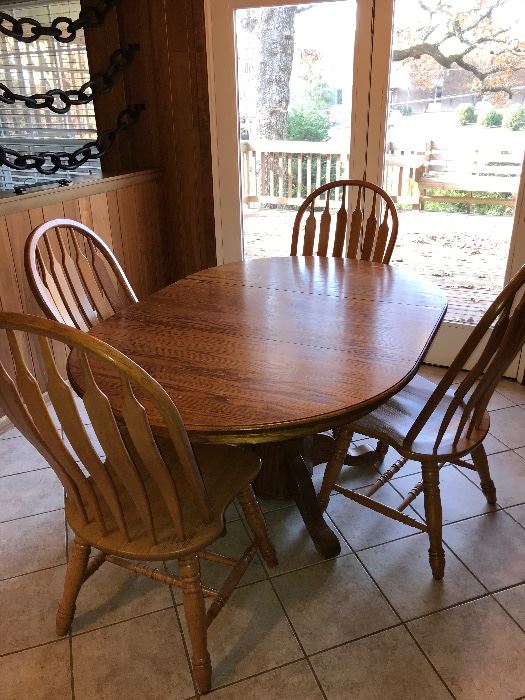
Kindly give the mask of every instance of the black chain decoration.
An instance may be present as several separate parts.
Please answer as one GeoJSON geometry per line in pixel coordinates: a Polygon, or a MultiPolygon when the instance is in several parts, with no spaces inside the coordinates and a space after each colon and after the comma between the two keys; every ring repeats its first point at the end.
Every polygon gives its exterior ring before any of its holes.
{"type": "Polygon", "coordinates": [[[83,8],[80,12],[78,19],[74,20],[66,17],[56,17],[48,27],[34,19],[25,17],[18,19],[4,12],[0,12],[0,32],[19,41],[26,43],[34,42],[44,36],[49,36],[61,43],[68,43],[74,40],[79,31],[86,28],[101,26],[108,12],[114,7],[120,4],[121,0],[99,0],[96,5],[83,8]]]}
{"type": "Polygon", "coordinates": [[[100,159],[110,151],[119,133],[130,128],[138,121],[141,111],[145,108],[144,105],[132,105],[118,114],[117,124],[114,128],[106,131],[99,135],[96,140],[88,142],[74,151],[70,153],[64,151],[55,153],[46,151],[35,154],[23,154],[11,149],[0,147],[0,164],[19,171],[24,171],[34,169],[44,175],[51,175],[60,170],[71,171],[76,169],[89,160],[100,159]]]}
{"type": "Polygon", "coordinates": [[[15,93],[4,84],[0,82],[0,102],[11,105],[18,101],[23,102],[29,109],[38,109],[47,108],[56,114],[66,114],[73,105],[82,105],[90,103],[94,98],[96,94],[103,94],[109,92],[113,86],[115,75],[131,63],[135,54],[139,49],[139,44],[132,44],[126,49],[119,48],[111,55],[108,67],[103,73],[95,73],[90,76],[90,80],[85,83],[78,89],[63,90],[59,89],[53,89],[46,92],[33,94],[29,96],[15,93]]]}

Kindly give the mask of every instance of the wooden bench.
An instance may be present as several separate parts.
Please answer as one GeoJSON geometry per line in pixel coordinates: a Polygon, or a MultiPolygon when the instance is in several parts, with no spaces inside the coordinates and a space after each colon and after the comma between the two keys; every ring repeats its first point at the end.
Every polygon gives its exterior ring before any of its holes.
{"type": "Polygon", "coordinates": [[[487,147],[455,149],[438,148],[434,142],[430,142],[427,147],[423,171],[418,179],[420,208],[424,209],[425,202],[432,201],[471,204],[494,204],[514,207],[520,179],[522,152],[517,155],[516,150],[485,148],[487,147]],[[447,190],[464,191],[466,195],[428,195],[427,190],[447,190]],[[478,193],[492,193],[508,193],[508,197],[482,197],[478,193]]]}

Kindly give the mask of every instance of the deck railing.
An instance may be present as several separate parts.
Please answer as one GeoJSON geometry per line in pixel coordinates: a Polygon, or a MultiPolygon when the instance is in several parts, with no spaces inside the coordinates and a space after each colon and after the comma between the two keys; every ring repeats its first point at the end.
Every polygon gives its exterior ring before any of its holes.
{"type": "MultiPolygon", "coordinates": [[[[497,204],[513,206],[520,178],[523,147],[520,143],[509,150],[509,145],[501,144],[484,147],[467,143],[461,150],[456,146],[440,146],[433,140],[418,148],[391,143],[387,145],[382,186],[398,205],[410,205],[414,208],[423,208],[426,201],[448,202],[472,204],[497,204]],[[509,194],[500,198],[489,197],[491,192],[509,194]],[[454,190],[450,197],[442,191],[454,190]]],[[[253,203],[264,204],[300,205],[313,190],[327,182],[348,177],[350,153],[336,142],[271,141],[254,141],[241,142],[243,201],[249,205],[253,203]]],[[[332,190],[331,198],[340,199],[341,192],[332,190]]]]}
{"type": "MultiPolygon", "coordinates": [[[[321,185],[334,180],[348,178],[350,154],[348,150],[333,142],[272,141],[242,141],[241,146],[243,201],[247,204],[256,203],[291,205],[300,205],[309,193],[321,185]]],[[[396,148],[390,143],[386,157],[384,181],[383,186],[397,203],[419,205],[419,190],[416,182],[423,169],[425,150],[409,150],[396,148]]],[[[334,193],[338,198],[341,193],[334,193]]]]}

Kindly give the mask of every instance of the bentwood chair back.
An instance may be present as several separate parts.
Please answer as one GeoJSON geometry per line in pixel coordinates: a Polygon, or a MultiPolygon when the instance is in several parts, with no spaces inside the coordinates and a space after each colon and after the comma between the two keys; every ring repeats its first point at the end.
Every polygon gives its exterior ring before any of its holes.
{"type": "Polygon", "coordinates": [[[0,314],[0,341],[8,343],[13,365],[7,367],[0,363],[0,408],[47,461],[65,488],[65,517],[76,536],[68,564],[63,596],[57,612],[56,627],[58,635],[66,634],[73,620],[76,599],[83,582],[105,561],[181,588],[192,649],[193,669],[199,692],[210,690],[211,668],[206,639],[207,627],[220,611],[259,548],[269,565],[276,565],[275,553],[267,535],[264,519],[250,485],[260,468],[260,460],[252,453],[229,446],[192,447],[177,409],[160,385],[140,367],[112,347],[76,329],[44,319],[6,312],[0,314]],[[237,496],[255,537],[239,561],[206,551],[207,547],[224,533],[224,511],[237,496]],[[81,420],[73,391],[57,369],[49,341],[55,346],[62,344],[76,352],[83,374],[83,403],[100,446],[94,444],[81,420]],[[199,559],[209,559],[232,568],[221,591],[204,586],[200,578],[199,559]],[[40,352],[45,378],[39,384],[24,360],[28,338],[40,352]],[[179,562],[179,576],[164,574],[137,562],[175,559],[179,562]],[[99,375],[116,390],[121,424],[117,424],[108,400],[96,380],[99,375]],[[154,436],[148,419],[153,415],[165,438],[154,436]],[[203,596],[214,598],[206,613],[203,596]],[[89,562],[91,546],[101,552],[89,562]]]}
{"type": "Polygon", "coordinates": [[[397,520],[428,532],[430,541],[429,557],[434,578],[442,578],[444,571],[444,555],[441,536],[442,520],[438,470],[447,462],[478,472],[482,489],[490,505],[496,503],[496,490],[491,478],[483,441],[488,432],[490,422],[487,407],[499,380],[525,341],[525,265],[510,281],[485,313],[437,386],[418,375],[395,396],[377,409],[340,432],[337,444],[326,470],[320,494],[321,505],[326,509],[332,489],[360,503],[397,520]],[[337,484],[345,452],[354,431],[385,441],[402,456],[365,494],[353,492],[337,484]],[[408,459],[421,461],[422,480],[395,510],[370,498],[401,469],[408,459]],[[422,523],[402,513],[423,491],[426,523],[422,523]],[[464,374],[461,369],[470,361],[473,368],[464,374]],[[468,453],[472,456],[473,464],[463,459],[468,453]]]}
{"type": "Polygon", "coordinates": [[[129,304],[136,302],[137,298],[122,269],[112,252],[102,239],[85,225],[69,219],[55,219],[38,226],[30,235],[25,246],[25,268],[30,286],[40,306],[47,318],[85,331],[129,304]]]}
{"type": "Polygon", "coordinates": [[[390,262],[398,231],[398,215],[393,201],[383,189],[373,183],[362,180],[337,180],[319,187],[308,196],[298,210],[294,223],[291,248],[291,255],[347,257],[386,263],[390,262]],[[347,232],[349,217],[350,221],[348,239],[347,232]]]}

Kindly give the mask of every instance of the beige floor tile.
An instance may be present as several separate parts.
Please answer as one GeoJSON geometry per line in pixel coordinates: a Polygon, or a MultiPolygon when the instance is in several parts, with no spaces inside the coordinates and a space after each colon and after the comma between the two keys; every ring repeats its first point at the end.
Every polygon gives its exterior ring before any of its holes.
{"type": "MultiPolygon", "coordinates": [[[[74,634],[105,626],[147,613],[171,607],[173,603],[168,586],[141,575],[137,575],[110,563],[106,563],[91,577],[85,582],[80,591],[77,601],[77,607],[72,629],[74,634]]],[[[161,568],[162,564],[158,562],[149,562],[148,566],[161,568]]]]}
{"type": "MultiPolygon", "coordinates": [[[[351,546],[356,550],[358,550],[410,535],[420,530],[393,520],[370,509],[360,505],[341,495],[332,496],[328,509],[328,513],[351,546]]],[[[393,507],[397,507],[403,498],[387,484],[376,496],[376,500],[393,507]]],[[[408,508],[405,513],[417,519],[419,517],[412,509],[408,508]]]]}
{"type": "Polygon", "coordinates": [[[525,505],[520,505],[506,509],[506,512],[523,526],[525,527],[525,505]]]}
{"type": "MultiPolygon", "coordinates": [[[[500,506],[505,508],[514,505],[525,502],[525,448],[516,452],[511,451],[490,455],[488,460],[492,478],[496,486],[497,498],[497,502],[500,506]]],[[[476,474],[468,472],[468,476],[471,480],[476,478],[476,474]]]]}
{"type": "Polygon", "coordinates": [[[512,700],[523,695],[524,688],[523,663],[525,656],[525,635],[493,599],[486,598],[437,613],[409,624],[410,629],[435,667],[458,700],[512,700]]]}
{"type": "Polygon", "coordinates": [[[428,559],[428,535],[424,533],[362,551],[359,556],[371,575],[399,615],[405,620],[417,617],[456,604],[483,594],[485,590],[450,551],[446,550],[446,563],[445,578],[440,581],[433,580],[428,559]]]}
{"type": "MultiPolygon", "coordinates": [[[[356,489],[368,486],[374,483],[379,476],[378,469],[373,465],[352,466],[344,465],[339,478],[337,482],[347,488],[356,489]]],[[[355,448],[355,453],[360,454],[369,452],[375,448],[374,442],[369,439],[357,444],[355,448]]]]}
{"type": "Polygon", "coordinates": [[[2,555],[0,559],[0,580],[45,568],[53,567],[66,562],[65,527],[64,514],[62,510],[58,510],[13,521],[0,523],[0,551],[2,555]]]}
{"type": "Polygon", "coordinates": [[[495,590],[525,581],[525,540],[523,528],[503,511],[499,511],[447,526],[443,530],[443,537],[445,541],[459,557],[489,590],[495,590]]]}
{"type": "Polygon", "coordinates": [[[21,437],[21,433],[10,423],[1,427],[0,428],[0,440],[5,439],[10,439],[14,437],[21,437]]]}
{"type": "Polygon", "coordinates": [[[70,653],[68,640],[62,640],[55,643],[45,645],[0,658],[0,676],[1,680],[0,695],[4,700],[64,700],[71,697],[70,653]]]}
{"type": "Polygon", "coordinates": [[[239,511],[237,507],[235,502],[232,502],[228,507],[226,510],[225,515],[225,520],[226,522],[230,522],[239,519],[240,516],[239,511]]]}
{"type": "Polygon", "coordinates": [[[525,409],[519,406],[513,407],[491,412],[490,418],[491,422],[490,429],[490,433],[510,448],[519,448],[525,446],[525,409]]]}
{"type": "MultiPolygon", "coordinates": [[[[479,489],[455,467],[448,465],[440,470],[440,486],[442,507],[443,523],[447,523],[482,514],[495,510],[496,506],[489,505],[483,492],[479,489]]],[[[413,475],[396,479],[395,486],[404,496],[421,481],[421,475],[413,475]]],[[[424,497],[422,493],[413,501],[412,506],[423,519],[425,517],[424,506],[424,497]]],[[[469,471],[469,476],[475,479],[477,474],[469,471]]]]}
{"type": "Polygon", "coordinates": [[[33,446],[24,437],[18,437],[7,440],[0,440],[0,477],[27,472],[38,469],[43,469],[49,466],[33,446]]]}
{"type": "Polygon", "coordinates": [[[270,498],[259,496],[257,498],[263,513],[267,513],[284,508],[287,508],[295,504],[292,498],[270,498]]]}
{"type": "MultiPolygon", "coordinates": [[[[265,565],[269,575],[273,576],[325,560],[317,551],[309,535],[303,520],[296,506],[291,507],[268,513],[265,515],[270,536],[275,546],[279,563],[277,567],[270,568],[265,565]]],[[[340,548],[343,554],[351,551],[343,540],[340,548]]],[[[329,525],[333,528],[331,522],[327,519],[329,525]]]]}
{"type": "Polygon", "coordinates": [[[507,379],[503,379],[498,383],[497,390],[498,392],[511,400],[516,404],[520,404],[525,403],[525,387],[514,380],[507,379]]]}
{"type": "Polygon", "coordinates": [[[505,408],[515,405],[516,402],[497,391],[495,391],[490,400],[488,406],[489,411],[499,410],[505,408]]]}
{"type": "Polygon", "coordinates": [[[525,629],[525,585],[521,585],[501,592],[494,596],[520,626],[525,629]]]}
{"type": "Polygon", "coordinates": [[[426,379],[435,383],[439,383],[446,372],[448,368],[432,365],[423,365],[419,368],[418,373],[426,379]]]}
{"type": "Polygon", "coordinates": [[[218,687],[302,658],[303,655],[279,602],[268,581],[263,581],[237,589],[208,631],[208,644],[213,666],[213,688],[218,687]]]}
{"type": "Polygon", "coordinates": [[[278,577],[273,582],[294,627],[307,653],[310,654],[396,624],[398,619],[362,566],[354,554],[345,556],[278,577]]]}
{"type": "Polygon", "coordinates": [[[57,640],[55,630],[55,618],[58,605],[62,594],[65,572],[65,566],[59,566],[52,569],[48,569],[5,580],[0,582],[1,613],[0,618],[0,655],[57,640]]]}
{"type": "Polygon", "coordinates": [[[28,516],[62,508],[64,503],[62,486],[52,469],[44,469],[35,471],[3,477],[1,482],[0,495],[0,522],[28,516]]]}
{"type": "Polygon", "coordinates": [[[155,613],[82,635],[73,638],[73,667],[75,700],[96,700],[167,698],[183,699],[195,695],[174,609],[155,613]]]}
{"type": "MultiPolygon", "coordinates": [[[[208,547],[209,551],[235,558],[239,558],[249,545],[250,539],[241,519],[228,523],[226,535],[213,543],[208,547]]],[[[231,571],[230,567],[201,559],[201,577],[203,584],[215,588],[220,588],[231,571]]],[[[265,570],[257,554],[242,578],[239,586],[247,585],[267,578],[265,570]]],[[[168,570],[178,576],[178,564],[174,561],[167,563],[168,570]]],[[[177,604],[182,603],[182,591],[174,586],[173,590],[177,604]]]]}
{"type": "Polygon", "coordinates": [[[322,700],[323,696],[311,671],[306,661],[300,661],[255,677],[215,691],[207,696],[216,700],[281,700],[282,698],[302,700],[322,700]]]}
{"type": "Polygon", "coordinates": [[[400,626],[314,656],[311,660],[328,700],[345,700],[352,698],[363,700],[439,700],[451,697],[433,669],[405,629],[400,626]]]}
{"type": "Polygon", "coordinates": [[[494,454],[499,452],[503,452],[508,450],[507,446],[502,443],[501,441],[497,440],[494,436],[489,433],[485,438],[483,442],[484,447],[487,455],[494,454]]]}

